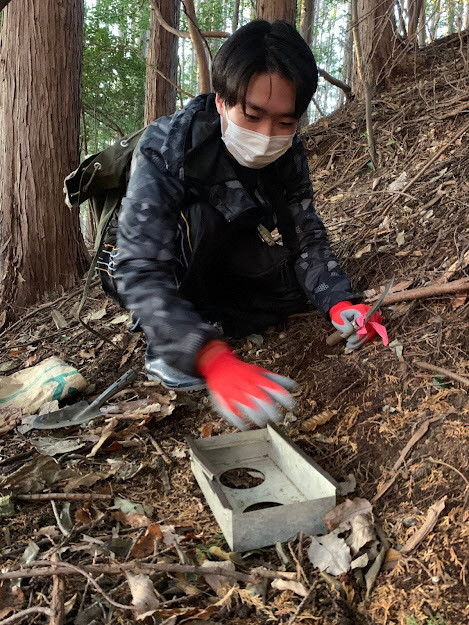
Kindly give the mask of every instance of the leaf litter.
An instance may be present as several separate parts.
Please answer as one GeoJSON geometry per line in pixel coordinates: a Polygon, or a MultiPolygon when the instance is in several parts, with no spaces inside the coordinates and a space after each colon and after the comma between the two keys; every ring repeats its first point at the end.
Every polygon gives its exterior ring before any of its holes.
{"type": "MultiPolygon", "coordinates": [[[[342,497],[354,492],[360,502],[352,517],[349,500],[330,520],[330,531],[314,540],[339,553],[350,569],[337,575],[319,569],[308,559],[313,539],[300,535],[289,544],[231,556],[190,471],[184,436],[215,436],[227,430],[202,393],[179,396],[141,378],[95,422],[66,433],[60,454],[60,436],[40,453],[31,443],[44,436],[18,430],[14,415],[0,418],[0,495],[8,497],[9,516],[3,517],[0,538],[2,573],[19,577],[0,581],[0,615],[2,619],[29,606],[49,607],[45,598],[55,594],[52,572],[63,566],[65,622],[74,624],[131,622],[148,612],[160,623],[232,622],[257,623],[285,622],[292,618],[322,625],[372,624],[407,625],[408,617],[423,623],[439,613],[448,622],[467,622],[467,532],[468,466],[467,387],[458,383],[433,385],[434,375],[414,366],[414,357],[468,377],[467,299],[457,294],[410,301],[382,308],[392,341],[388,350],[373,342],[345,358],[341,346],[328,349],[324,342],[331,326],[315,312],[291,319],[254,340],[233,342],[233,349],[245,359],[298,380],[294,419],[285,419],[284,432],[342,484],[342,497]],[[332,416],[308,431],[307,420],[331,412],[332,416]],[[61,501],[52,506],[52,495],[70,497],[68,511],[61,501]],[[50,576],[33,577],[38,566],[51,569],[50,576]],[[27,566],[20,559],[29,549],[34,556],[27,566]],[[369,509],[381,483],[387,489],[369,509]],[[218,579],[218,592],[207,581],[207,575],[218,579]],[[20,499],[21,495],[44,496],[51,499],[20,499]],[[137,576],[132,590],[128,575],[137,576]],[[74,440],[86,445],[72,450],[74,440]],[[100,586],[99,592],[84,573],[100,586]]],[[[359,290],[372,299],[393,274],[401,290],[451,281],[466,276],[469,190],[467,183],[467,135],[452,144],[452,138],[468,116],[462,109],[469,86],[461,52],[464,35],[436,42],[423,51],[431,63],[417,80],[407,78],[373,101],[377,120],[377,148],[382,162],[376,172],[364,171],[362,149],[363,113],[358,102],[347,106],[302,133],[311,164],[317,207],[329,230],[334,249],[359,290]],[[409,175],[399,192],[388,190],[404,171],[409,175]],[[421,174],[431,157],[447,143],[439,158],[421,174]]],[[[80,370],[89,382],[90,399],[111,383],[125,365],[142,371],[145,347],[141,335],[126,333],[124,314],[95,287],[84,312],[118,346],[118,350],[82,330],[72,315],[78,290],[34,312],[19,326],[4,330],[0,350],[5,375],[33,366],[53,354],[80,370]],[[66,322],[65,332],[50,343],[45,338],[66,322]]]]}

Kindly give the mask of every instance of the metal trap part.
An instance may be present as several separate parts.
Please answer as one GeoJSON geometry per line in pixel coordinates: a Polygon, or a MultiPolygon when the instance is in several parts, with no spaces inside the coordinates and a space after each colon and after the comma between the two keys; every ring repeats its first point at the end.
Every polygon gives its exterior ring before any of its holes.
{"type": "Polygon", "coordinates": [[[187,439],[191,458],[191,468],[231,550],[242,551],[266,546],[292,539],[300,530],[309,535],[324,533],[327,529],[322,519],[325,513],[335,507],[337,483],[274,425],[268,424],[267,428],[201,439],[187,439]]]}

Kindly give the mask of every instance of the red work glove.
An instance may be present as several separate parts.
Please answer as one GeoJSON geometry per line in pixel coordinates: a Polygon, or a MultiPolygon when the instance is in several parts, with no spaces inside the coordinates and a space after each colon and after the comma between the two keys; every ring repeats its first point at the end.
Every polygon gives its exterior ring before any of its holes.
{"type": "Polygon", "coordinates": [[[214,407],[219,413],[233,425],[242,430],[248,429],[253,423],[260,427],[264,427],[268,421],[278,422],[281,416],[275,405],[276,401],[286,408],[293,408],[294,400],[288,391],[296,388],[296,383],[291,379],[278,375],[259,367],[243,362],[234,355],[229,347],[223,341],[215,340],[205,345],[197,355],[196,366],[200,374],[205,378],[214,407]]]}
{"type": "Polygon", "coordinates": [[[389,343],[386,330],[382,323],[382,317],[379,312],[375,312],[364,326],[364,318],[371,306],[363,304],[353,304],[348,301],[342,301],[331,308],[329,312],[331,320],[335,328],[344,335],[354,331],[347,340],[346,348],[350,350],[355,349],[371,339],[377,334],[382,338],[384,346],[389,343]],[[355,330],[354,323],[359,327],[355,330]]]}

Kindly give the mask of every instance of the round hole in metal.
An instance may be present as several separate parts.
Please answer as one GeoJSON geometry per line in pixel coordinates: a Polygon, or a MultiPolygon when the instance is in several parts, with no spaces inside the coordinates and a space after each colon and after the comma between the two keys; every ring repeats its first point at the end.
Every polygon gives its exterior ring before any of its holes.
{"type": "Polygon", "coordinates": [[[261,471],[246,467],[241,467],[239,468],[235,468],[224,472],[219,478],[222,485],[234,489],[246,489],[253,488],[263,483],[265,479],[265,475],[261,471]]]}
{"type": "Polygon", "coordinates": [[[252,504],[245,509],[244,508],[243,513],[261,510],[264,509],[280,506],[283,504],[276,502],[258,502],[254,504],[252,504]]]}

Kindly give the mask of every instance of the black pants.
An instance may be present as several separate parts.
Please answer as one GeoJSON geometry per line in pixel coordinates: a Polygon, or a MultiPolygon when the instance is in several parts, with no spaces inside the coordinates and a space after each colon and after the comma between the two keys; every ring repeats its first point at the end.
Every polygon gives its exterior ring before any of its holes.
{"type": "MultiPolygon", "coordinates": [[[[229,223],[209,204],[198,203],[183,212],[188,225],[191,253],[187,271],[181,278],[179,287],[182,296],[193,303],[200,315],[207,321],[220,322],[226,335],[236,337],[262,331],[292,314],[306,310],[307,299],[297,280],[294,268],[294,259],[290,251],[281,245],[270,246],[262,240],[254,224],[229,223]]],[[[120,305],[122,305],[113,276],[112,265],[112,253],[115,243],[111,237],[105,237],[106,243],[102,250],[98,267],[104,291],[120,305]]]]}

